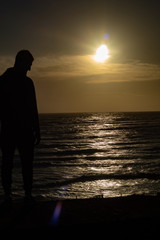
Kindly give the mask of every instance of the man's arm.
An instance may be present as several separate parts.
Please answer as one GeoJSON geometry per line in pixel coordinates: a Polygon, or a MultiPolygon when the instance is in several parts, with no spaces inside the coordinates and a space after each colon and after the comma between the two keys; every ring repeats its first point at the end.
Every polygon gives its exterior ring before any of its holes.
{"type": "Polygon", "coordinates": [[[32,83],[32,104],[33,110],[32,108],[33,120],[33,128],[35,141],[35,145],[38,145],[39,144],[41,139],[40,134],[40,130],[39,117],[37,104],[36,95],[35,88],[33,82],[32,83]]]}

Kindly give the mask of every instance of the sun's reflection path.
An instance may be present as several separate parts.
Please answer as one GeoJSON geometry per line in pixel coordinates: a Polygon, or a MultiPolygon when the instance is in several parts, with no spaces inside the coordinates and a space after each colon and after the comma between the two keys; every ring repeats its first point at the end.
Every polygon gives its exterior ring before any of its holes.
{"type": "Polygon", "coordinates": [[[54,226],[56,226],[59,220],[61,214],[62,206],[62,202],[60,199],[57,203],[55,208],[53,214],[51,221],[51,225],[54,226]]]}

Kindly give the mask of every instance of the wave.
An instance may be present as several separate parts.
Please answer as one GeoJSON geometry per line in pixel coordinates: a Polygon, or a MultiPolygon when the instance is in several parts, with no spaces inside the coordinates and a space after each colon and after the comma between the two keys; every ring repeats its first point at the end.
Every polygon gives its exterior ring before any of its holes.
{"type": "MultiPolygon", "coordinates": [[[[156,180],[160,180],[160,174],[151,173],[153,174],[145,173],[139,173],[137,174],[125,174],[121,175],[111,174],[103,174],[97,175],[99,174],[93,175],[85,175],[78,177],[61,181],[58,181],[47,183],[47,187],[56,187],[65,186],[71,184],[78,183],[91,182],[101,180],[136,180],[141,179],[156,180]]],[[[44,185],[46,188],[46,183],[37,183],[36,185],[43,187],[44,185]]]]}

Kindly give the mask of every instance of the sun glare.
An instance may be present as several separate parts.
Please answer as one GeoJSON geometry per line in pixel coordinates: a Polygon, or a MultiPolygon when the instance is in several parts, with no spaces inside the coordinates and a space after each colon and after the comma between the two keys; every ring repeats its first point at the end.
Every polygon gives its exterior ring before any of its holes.
{"type": "Polygon", "coordinates": [[[96,55],[94,56],[94,60],[98,62],[103,62],[109,58],[110,56],[109,55],[109,51],[106,45],[105,46],[104,44],[100,46],[96,51],[96,55]]]}

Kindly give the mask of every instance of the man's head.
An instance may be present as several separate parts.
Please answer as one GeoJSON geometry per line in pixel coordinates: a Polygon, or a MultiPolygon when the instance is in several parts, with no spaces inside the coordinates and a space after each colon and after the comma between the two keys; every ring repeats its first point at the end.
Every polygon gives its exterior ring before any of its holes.
{"type": "Polygon", "coordinates": [[[29,70],[31,70],[32,63],[34,59],[31,53],[27,50],[22,50],[18,52],[16,56],[15,61],[14,67],[20,71],[22,71],[26,73],[29,70]]]}

